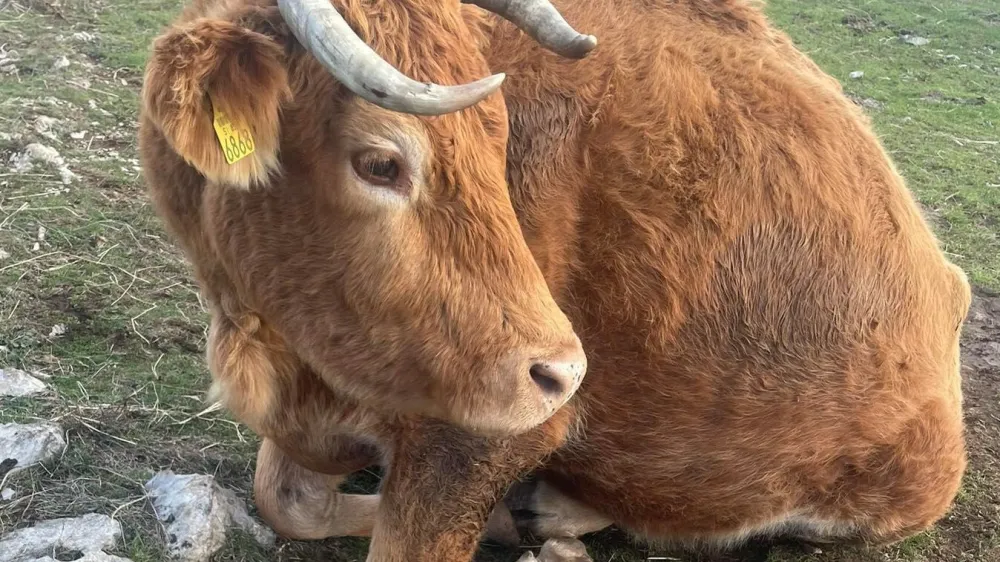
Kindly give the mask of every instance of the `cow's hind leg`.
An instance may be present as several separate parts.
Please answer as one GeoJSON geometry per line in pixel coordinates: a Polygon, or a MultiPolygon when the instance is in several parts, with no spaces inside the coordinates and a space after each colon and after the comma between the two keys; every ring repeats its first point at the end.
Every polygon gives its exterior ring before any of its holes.
{"type": "Polygon", "coordinates": [[[540,538],[575,538],[610,527],[614,522],[596,510],[566,495],[544,480],[530,480],[515,484],[505,497],[504,502],[511,511],[519,528],[527,529],[540,538]]]}
{"type": "Polygon", "coordinates": [[[378,495],[361,495],[341,493],[339,487],[349,474],[324,474],[307,469],[297,463],[269,439],[264,439],[258,452],[254,486],[256,504],[262,518],[279,534],[289,539],[312,540],[341,536],[370,536],[380,499],[378,495]]]}

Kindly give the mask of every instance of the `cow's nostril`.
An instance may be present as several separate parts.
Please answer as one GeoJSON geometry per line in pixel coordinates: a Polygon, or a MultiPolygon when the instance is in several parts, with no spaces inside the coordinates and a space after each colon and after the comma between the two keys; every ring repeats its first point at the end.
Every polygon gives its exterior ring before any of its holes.
{"type": "Polygon", "coordinates": [[[532,379],[545,395],[552,397],[560,397],[565,391],[564,383],[557,369],[553,369],[549,365],[538,363],[531,366],[529,372],[532,379]]]}

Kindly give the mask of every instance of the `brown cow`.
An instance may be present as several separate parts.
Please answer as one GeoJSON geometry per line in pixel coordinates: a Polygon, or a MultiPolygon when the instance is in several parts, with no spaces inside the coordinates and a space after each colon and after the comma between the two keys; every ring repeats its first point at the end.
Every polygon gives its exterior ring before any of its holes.
{"type": "Polygon", "coordinates": [[[832,80],[769,24],[758,7],[745,0],[556,0],[567,21],[601,40],[579,35],[545,2],[478,0],[503,18],[453,0],[332,0],[229,0],[196,0],[155,46],[144,87],[141,150],[153,201],[189,257],[213,311],[209,359],[219,396],[233,413],[265,438],[258,457],[255,497],[265,519],[286,536],[372,535],[369,561],[466,562],[472,557],[493,505],[513,481],[533,470],[538,484],[523,488],[535,531],[547,536],[579,535],[613,524],[646,539],[727,546],[754,535],[790,534],[815,540],[895,541],[926,528],[947,512],[965,468],[957,339],[971,299],[965,275],[945,259],[914,201],[861,113],[832,80]],[[255,151],[230,165],[211,127],[215,109],[251,130],[255,151]],[[390,467],[379,496],[343,495],[336,489],[347,473],[377,461],[390,467]],[[488,75],[491,69],[509,74],[500,93],[488,75]],[[409,78],[453,86],[421,87],[409,78]]]}

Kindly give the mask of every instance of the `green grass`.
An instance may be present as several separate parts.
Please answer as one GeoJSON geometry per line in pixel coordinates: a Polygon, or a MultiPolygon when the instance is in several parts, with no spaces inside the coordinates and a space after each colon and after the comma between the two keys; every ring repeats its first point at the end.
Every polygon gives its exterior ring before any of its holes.
{"type": "Polygon", "coordinates": [[[841,81],[849,94],[878,101],[880,108],[870,111],[878,134],[934,225],[949,256],[969,274],[973,282],[995,288],[1000,287],[1000,59],[1000,24],[996,21],[999,6],[994,0],[836,1],[769,0],[768,14],[826,71],[841,81]],[[912,46],[900,38],[907,34],[930,39],[926,46],[912,46]],[[864,71],[864,77],[856,80],[848,77],[852,71],[864,71]]]}
{"type": "MultiPolygon", "coordinates": [[[[119,552],[137,562],[165,560],[162,531],[142,493],[142,485],[157,469],[214,473],[222,484],[249,500],[256,439],[220,412],[201,413],[209,378],[203,362],[206,317],[187,267],[147,203],[135,166],[135,119],[143,66],[152,37],[180,10],[181,0],[0,0],[0,43],[16,61],[17,75],[0,74],[0,134],[0,218],[0,249],[10,255],[0,261],[0,365],[48,372],[55,393],[42,399],[8,400],[0,408],[0,422],[56,418],[67,429],[70,446],[62,459],[12,477],[7,484],[22,492],[13,502],[0,503],[0,534],[27,522],[95,511],[116,515],[126,530],[119,552]],[[55,146],[80,179],[68,187],[46,166],[23,175],[7,173],[6,162],[32,141],[55,146]],[[56,141],[42,136],[33,129],[38,116],[57,118],[56,141]],[[54,71],[52,63],[65,54],[71,67],[54,71]],[[57,324],[66,326],[63,335],[49,335],[57,324]]],[[[995,0],[865,0],[833,1],[769,0],[768,15],[859,101],[867,99],[874,125],[950,255],[980,285],[1000,290],[1000,9],[995,0]],[[899,39],[905,32],[931,39],[926,46],[912,46],[899,39]],[[847,77],[855,70],[865,71],[861,80],[847,77]]],[[[960,514],[941,527],[879,552],[840,548],[814,553],[786,544],[746,551],[741,559],[777,562],[1000,560],[1000,540],[987,523],[1000,468],[975,466],[959,496],[960,514]]],[[[366,540],[348,539],[308,543],[280,543],[277,551],[264,550],[243,534],[234,534],[216,560],[364,560],[366,540]]],[[[611,531],[589,538],[591,553],[598,562],[638,562],[656,554],[683,560],[726,560],[631,545],[621,533],[611,531]]],[[[484,545],[482,560],[513,562],[518,553],[484,545]]]]}

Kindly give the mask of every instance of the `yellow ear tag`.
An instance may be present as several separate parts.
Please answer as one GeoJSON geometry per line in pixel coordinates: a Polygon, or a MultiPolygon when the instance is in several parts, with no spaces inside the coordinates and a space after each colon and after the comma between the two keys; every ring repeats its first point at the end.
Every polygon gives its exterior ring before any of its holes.
{"type": "Polygon", "coordinates": [[[227,163],[231,165],[253,153],[255,149],[255,144],[249,127],[242,123],[233,121],[213,103],[213,111],[214,115],[213,124],[217,137],[226,159],[227,163]]]}

